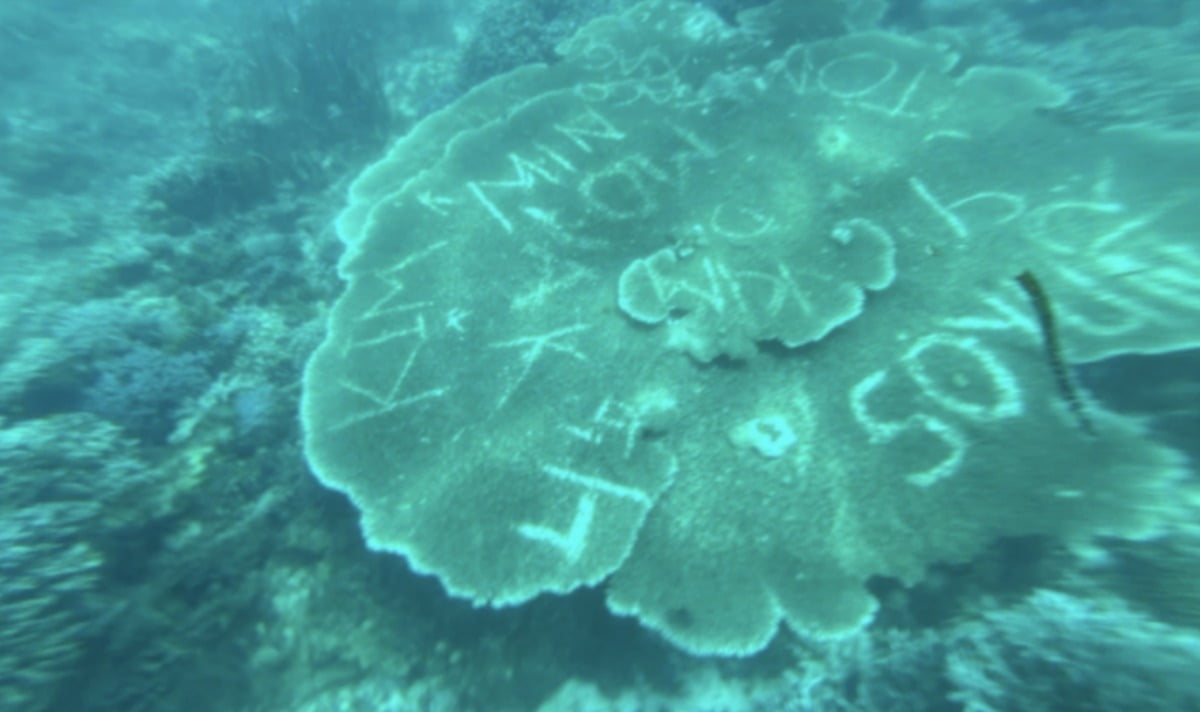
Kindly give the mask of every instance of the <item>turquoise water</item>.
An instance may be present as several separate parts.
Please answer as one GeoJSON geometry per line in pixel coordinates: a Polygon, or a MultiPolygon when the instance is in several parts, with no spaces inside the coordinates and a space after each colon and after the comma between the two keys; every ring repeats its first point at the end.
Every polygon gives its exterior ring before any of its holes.
{"type": "Polygon", "coordinates": [[[283,3],[5,2],[0,15],[0,567],[0,710],[1199,710],[1200,539],[1195,458],[1200,455],[1200,188],[1200,5],[1193,1],[835,0],[792,2],[306,0],[283,3]]]}

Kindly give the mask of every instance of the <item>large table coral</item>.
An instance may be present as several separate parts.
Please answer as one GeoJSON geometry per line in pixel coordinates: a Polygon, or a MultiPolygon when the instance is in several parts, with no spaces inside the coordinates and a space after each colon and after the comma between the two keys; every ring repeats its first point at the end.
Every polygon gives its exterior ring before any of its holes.
{"type": "Polygon", "coordinates": [[[1076,540],[1098,533],[1145,535],[1179,503],[1169,496],[1183,459],[1120,418],[1087,405],[1094,436],[1079,426],[1046,358],[1041,315],[1014,277],[1029,270],[1051,298],[1065,359],[1196,346],[1200,330],[1179,328],[1200,308],[1200,257],[1193,237],[1200,207],[1191,173],[1200,162],[1196,141],[1130,129],[1083,133],[1045,116],[1063,92],[1025,71],[979,68],[957,71],[954,56],[934,45],[877,31],[785,43],[760,31],[773,16],[766,10],[735,31],[693,4],[650,0],[620,16],[594,22],[562,46],[563,61],[498,77],[424,122],[358,179],[338,227],[348,247],[339,269],[347,284],[306,372],[303,411],[309,460],[319,479],[355,500],[369,546],[403,554],[417,570],[437,575],[450,592],[481,604],[506,605],[607,580],[608,602],[695,653],[746,654],[765,646],[782,620],[801,633],[828,635],[856,630],[876,608],[863,583],[876,574],[914,582],[932,562],[965,560],[996,536],[1040,533],[1076,540]]]}

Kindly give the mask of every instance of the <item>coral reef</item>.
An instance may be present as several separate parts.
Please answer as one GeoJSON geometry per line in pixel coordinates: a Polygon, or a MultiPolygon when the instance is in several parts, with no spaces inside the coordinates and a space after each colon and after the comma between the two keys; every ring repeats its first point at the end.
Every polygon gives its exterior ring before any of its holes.
{"type": "Polygon", "coordinates": [[[1082,136],[1046,114],[1068,100],[1064,90],[1029,70],[974,66],[962,71],[947,46],[894,33],[833,31],[833,36],[779,44],[804,11],[819,17],[844,4],[749,11],[740,30],[694,5],[652,0],[591,24],[560,46],[562,61],[523,68],[489,81],[420,124],[355,181],[337,229],[347,248],[338,269],[347,287],[330,311],[327,337],[308,363],[302,405],[308,460],[321,482],[352,497],[370,547],[402,554],[419,572],[435,574],[451,593],[479,604],[506,606],[608,580],[606,596],[613,612],[632,615],[690,653],[752,654],[767,645],[783,621],[801,635],[846,636],[868,624],[878,604],[863,585],[878,575],[915,583],[934,562],[968,560],[996,537],[1046,534],[1076,545],[1097,534],[1145,537],[1175,517],[1187,460],[1130,420],[1094,407],[1081,430],[1045,362],[1039,315],[1013,278],[1034,265],[1054,304],[1062,362],[1192,347],[1199,334],[1174,328],[1199,307],[1200,256],[1188,236],[1199,218],[1183,178],[1200,159],[1195,138],[1127,128],[1082,136]],[[631,404],[646,389],[667,393],[679,408],[650,432],[631,404]],[[744,423],[786,423],[779,440],[747,440],[744,423]],[[1116,270],[1154,269],[1154,280],[1110,280],[1116,270]]]}

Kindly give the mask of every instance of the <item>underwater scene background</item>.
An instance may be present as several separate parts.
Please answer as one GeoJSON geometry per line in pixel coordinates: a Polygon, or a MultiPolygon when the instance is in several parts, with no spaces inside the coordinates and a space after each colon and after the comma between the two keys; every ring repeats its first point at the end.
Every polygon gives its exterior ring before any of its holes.
{"type": "Polygon", "coordinates": [[[1200,710],[1200,64],[1200,3],[1193,0],[267,0],[5,0],[0,9],[0,710],[289,711],[1200,710]]]}

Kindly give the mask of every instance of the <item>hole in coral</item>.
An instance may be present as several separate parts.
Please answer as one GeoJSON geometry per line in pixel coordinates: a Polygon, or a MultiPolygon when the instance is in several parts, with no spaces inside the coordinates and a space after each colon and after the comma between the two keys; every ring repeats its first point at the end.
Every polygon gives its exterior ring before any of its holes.
{"type": "Polygon", "coordinates": [[[690,628],[694,623],[694,616],[687,607],[679,606],[669,610],[667,616],[669,624],[675,628],[690,628]]]}

